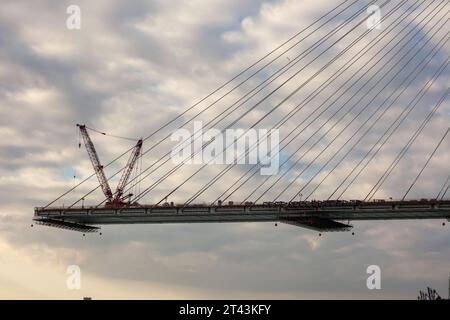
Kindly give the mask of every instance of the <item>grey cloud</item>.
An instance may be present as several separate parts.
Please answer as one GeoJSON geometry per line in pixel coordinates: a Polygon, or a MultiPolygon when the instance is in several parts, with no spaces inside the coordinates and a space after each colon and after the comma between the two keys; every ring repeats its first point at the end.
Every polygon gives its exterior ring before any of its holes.
{"type": "MultiPolygon", "coordinates": [[[[448,228],[440,227],[441,221],[356,223],[356,237],[346,234],[328,234],[319,238],[316,233],[286,225],[275,227],[269,224],[237,225],[228,224],[196,225],[110,226],[103,228],[103,236],[81,234],[30,225],[34,206],[46,203],[72,185],[74,181],[65,175],[73,169],[79,179],[92,172],[85,151],[78,150],[75,123],[84,122],[110,133],[133,137],[144,136],[225,81],[237,72],[312,20],[337,1],[318,6],[315,1],[287,1],[235,1],[204,2],[196,1],[184,3],[161,1],[81,1],[83,25],[79,32],[65,29],[65,9],[69,2],[7,2],[0,16],[0,240],[0,260],[17,255],[21,268],[29,262],[35,267],[52,266],[63,272],[66,265],[78,263],[87,274],[100,278],[113,286],[133,289],[138,281],[150,292],[156,284],[177,294],[175,287],[184,289],[185,297],[346,298],[415,298],[419,289],[432,285],[444,294],[448,275],[448,228]],[[382,292],[375,292],[365,289],[366,267],[370,264],[379,264],[383,271],[382,292]]],[[[445,89],[450,75],[446,72],[399,133],[347,194],[359,198],[376,180],[445,89]]],[[[414,176],[431,150],[432,143],[448,123],[449,107],[445,106],[424,133],[422,138],[383,188],[383,194],[399,197],[406,181],[414,176]]],[[[341,48],[334,48],[286,88],[271,98],[256,111],[238,123],[242,126],[250,124],[325,63],[341,48]]],[[[448,148],[443,148],[413,194],[429,196],[441,181],[449,158],[448,148]]],[[[318,192],[317,197],[326,196],[382,131],[381,125],[352,155],[318,192]]],[[[448,55],[448,45],[426,71],[419,77],[386,117],[387,121],[394,118],[448,55]]],[[[94,136],[101,160],[106,162],[129,147],[129,143],[94,136]]],[[[223,168],[211,167],[172,198],[181,201],[223,168]]],[[[196,168],[185,168],[144,200],[155,202],[196,168]]],[[[213,190],[199,199],[206,201],[233,183],[245,169],[236,167],[213,190]]],[[[300,92],[272,118],[261,125],[270,126],[312,91],[312,86],[300,92]]],[[[243,95],[250,87],[242,89],[201,117],[205,121],[243,95]]],[[[166,144],[151,153],[146,161],[147,166],[171,145],[166,144]]],[[[289,54],[290,58],[325,34],[325,30],[289,54]]],[[[319,97],[324,98],[345,81],[343,76],[319,97]]],[[[306,114],[300,113],[282,129],[286,132],[306,114]]],[[[369,55],[347,74],[358,71],[370,59],[369,55]]],[[[306,107],[305,111],[312,111],[320,103],[318,99],[306,107]]],[[[236,201],[247,194],[248,189],[233,196],[236,201]]],[[[102,196],[97,192],[89,201],[95,202],[102,196]]],[[[391,70],[400,70],[396,59],[391,70]]],[[[316,150],[332,139],[328,136],[316,150]]],[[[286,63],[283,58],[272,70],[286,63]]],[[[266,88],[258,98],[271,90],[266,88]]],[[[257,101],[256,96],[246,107],[257,101]]],[[[334,144],[329,152],[339,148],[334,144]]]]}

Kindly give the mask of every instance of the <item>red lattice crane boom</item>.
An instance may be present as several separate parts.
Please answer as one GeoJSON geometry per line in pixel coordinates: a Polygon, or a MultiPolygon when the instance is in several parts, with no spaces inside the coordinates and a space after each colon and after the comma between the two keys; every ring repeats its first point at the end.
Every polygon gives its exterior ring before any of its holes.
{"type": "Polygon", "coordinates": [[[119,207],[125,204],[124,200],[132,195],[123,195],[125,187],[140,155],[142,147],[143,140],[139,139],[133,150],[120,179],[116,190],[114,194],[112,192],[107,179],[104,173],[103,167],[100,162],[98,155],[87,131],[87,127],[85,125],[77,124],[78,126],[90,159],[102,190],[107,200],[106,206],[113,207],[119,207]]]}
{"type": "Polygon", "coordinates": [[[79,128],[82,137],[87,151],[100,185],[103,192],[109,203],[113,200],[112,196],[112,192],[105,175],[97,153],[88,133],[85,125],[76,124],[79,128]]]}
{"type": "Polygon", "coordinates": [[[121,177],[118,184],[115,195],[114,201],[118,201],[120,202],[123,197],[123,195],[124,189],[134,167],[139,157],[141,150],[143,142],[142,138],[141,140],[140,138],[134,148],[121,177]]]}

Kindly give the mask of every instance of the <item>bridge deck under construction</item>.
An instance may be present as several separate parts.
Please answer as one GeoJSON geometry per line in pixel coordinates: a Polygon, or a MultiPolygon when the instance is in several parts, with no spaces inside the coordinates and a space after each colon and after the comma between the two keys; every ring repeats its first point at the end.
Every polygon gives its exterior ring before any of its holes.
{"type": "Polygon", "coordinates": [[[352,226],[336,221],[361,220],[396,220],[419,219],[450,219],[450,201],[424,201],[382,201],[368,202],[356,201],[352,202],[340,201],[285,203],[273,203],[238,205],[231,204],[216,206],[199,205],[181,206],[174,205],[148,206],[132,206],[117,208],[93,207],[79,207],[65,208],[61,207],[43,208],[35,208],[35,221],[57,227],[79,229],[93,225],[145,223],[200,223],[223,222],[281,222],[321,231],[349,231],[352,226]]]}

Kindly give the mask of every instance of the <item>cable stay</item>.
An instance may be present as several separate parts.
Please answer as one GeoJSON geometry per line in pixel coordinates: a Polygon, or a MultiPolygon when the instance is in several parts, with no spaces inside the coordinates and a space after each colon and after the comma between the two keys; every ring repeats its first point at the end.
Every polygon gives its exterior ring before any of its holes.
{"type": "MultiPolygon", "coordinates": [[[[229,168],[224,169],[224,171],[223,171],[218,175],[217,175],[215,179],[214,177],[214,180],[210,182],[208,188],[213,183],[219,179],[217,178],[219,178],[230,169],[233,167],[231,166],[227,167],[229,168]]],[[[193,199],[196,199],[194,198],[198,197],[198,195],[206,190],[206,187],[205,187],[201,190],[199,190],[199,192],[189,199],[185,204],[185,205],[191,203],[193,199]]],[[[262,184],[259,185],[259,186],[255,188],[256,187],[252,187],[253,192],[257,190],[255,189],[258,189],[262,184]]],[[[247,201],[251,195],[244,200],[241,202],[243,203],[247,201]]],[[[289,156],[289,158],[285,160],[285,162],[280,166],[284,166],[282,165],[287,162],[290,158],[289,156]]],[[[317,133],[320,128],[314,132],[317,133]]],[[[269,177],[264,181],[266,181],[271,177],[269,177]]],[[[293,131],[290,132],[288,136],[293,132],[293,131]]],[[[292,142],[293,139],[291,139],[291,140],[288,144],[291,142],[292,142]]],[[[282,149],[283,149],[287,146],[285,145],[282,149]]],[[[295,154],[295,151],[291,156],[295,154]]],[[[277,180],[278,182],[281,178],[281,176],[279,180],[277,180]]],[[[357,103],[354,106],[354,108],[357,104],[357,103]]],[[[245,156],[244,154],[242,157],[245,156]]],[[[336,122],[335,126],[337,124],[336,122]]],[[[303,143],[302,146],[304,145],[303,143]]],[[[299,150],[298,148],[297,151],[299,150]]],[[[247,153],[249,152],[248,150],[247,153]]],[[[333,104],[332,102],[331,104],[333,104]]],[[[331,127],[330,129],[332,129],[331,127]]],[[[316,143],[318,143],[317,141],[316,143]]],[[[254,173],[256,173],[255,171],[254,173]]],[[[373,69],[373,66],[372,67],[373,69]]],[[[241,185],[242,187],[242,184],[241,185]]],[[[216,200],[217,202],[217,199],[216,200]]]]}
{"type": "Polygon", "coordinates": [[[447,188],[445,190],[442,195],[440,200],[443,200],[445,196],[450,189],[450,184],[448,184],[447,188]]]}
{"type": "MultiPolygon", "coordinates": [[[[43,210],[70,193],[95,175],[99,183],[83,192],[84,195],[63,210],[79,210],[77,204],[91,194],[100,188],[105,200],[85,210],[108,208],[117,213],[135,208],[143,210],[174,206],[168,199],[182,190],[188,193],[185,202],[175,206],[177,212],[191,206],[210,190],[230,171],[237,176],[211,204],[221,206],[223,202],[239,192],[245,192],[236,206],[255,205],[267,197],[274,197],[273,201],[263,203],[295,205],[298,195],[305,202],[318,190],[336,169],[342,168],[345,159],[359,149],[370,133],[376,141],[364,155],[358,155],[360,161],[343,178],[326,201],[338,201],[355,181],[428,93],[432,85],[447,68],[450,58],[442,55],[442,49],[450,40],[448,1],[404,0],[371,0],[368,4],[376,4],[385,11],[381,19],[387,27],[377,32],[363,27],[367,20],[366,3],[361,7],[358,0],[345,0],[227,81],[200,100],[160,126],[145,138],[136,139],[128,136],[116,135],[77,123],[78,145],[84,144],[94,172],[45,206],[43,210]],[[228,164],[191,191],[193,182],[213,161],[208,159],[172,185],[165,184],[181,171],[187,162],[171,164],[171,151],[155,149],[170,139],[174,129],[188,127],[195,119],[203,120],[202,129],[193,130],[218,129],[223,133],[248,120],[248,125],[234,137],[234,142],[227,141],[214,157],[223,155],[251,130],[270,121],[267,130],[280,129],[287,132],[278,145],[283,155],[280,167],[285,169],[275,176],[257,178],[258,169],[264,164],[258,163],[245,168],[244,173],[233,171],[240,161],[261,145],[262,141],[251,142],[232,164],[228,164]],[[133,142],[133,146],[103,166],[90,135],[95,134],[133,142]],[[441,65],[431,78],[427,77],[426,82],[412,100],[405,94],[414,83],[422,87],[422,80],[418,81],[437,56],[441,65]],[[407,106],[392,120],[387,113],[397,106],[403,97],[407,106]],[[107,177],[104,168],[119,162],[121,168],[107,177]],[[150,205],[141,205],[142,199],[150,194],[159,197],[150,205]],[[299,45],[323,30],[327,32],[305,46],[299,45]],[[143,142],[155,136],[144,152],[143,142]],[[155,160],[145,157],[150,163],[143,162],[145,155],[156,155],[155,160]],[[119,179],[116,188],[111,188],[111,180],[119,179]],[[364,61],[363,66],[352,69],[360,61],[364,61]],[[299,92],[305,95],[296,101],[299,92]]],[[[450,87],[433,108],[373,186],[362,202],[370,202],[417,139],[425,129],[450,92],[450,87]]],[[[403,202],[419,180],[450,131],[449,127],[402,197],[403,202]]],[[[179,144],[185,148],[202,138],[198,132],[193,132],[179,144]]],[[[450,188],[450,175],[439,190],[436,201],[443,200],[450,188]]],[[[214,141],[211,139],[200,144],[190,155],[191,160],[214,141]]],[[[295,221],[291,224],[308,225],[308,221],[295,221]]],[[[278,217],[278,221],[291,221],[287,218],[278,217]]]]}
{"type": "MultiPolygon", "coordinates": [[[[157,164],[160,163],[156,168],[151,171],[141,178],[140,182],[147,178],[150,174],[154,172],[170,161],[169,154],[170,156],[170,151],[161,157],[155,162],[144,170],[141,172],[144,173],[157,164]],[[165,158],[167,158],[164,162],[159,163],[165,158]]],[[[318,42],[314,44],[312,48],[316,48],[323,43],[328,39],[334,34],[338,32],[344,26],[350,22],[352,18],[364,12],[364,9],[361,9],[345,21],[339,27],[335,29],[326,37],[318,42]]],[[[272,91],[255,105],[251,109],[246,111],[245,114],[247,114],[258,106],[270,96],[289,81],[293,79],[298,73],[306,67],[304,67],[298,71],[274,90],[272,91]]],[[[241,115],[224,129],[224,130],[231,127],[239,121],[244,115],[241,115]]],[[[300,55],[304,57],[305,52],[310,53],[313,49],[309,48],[300,55]]],[[[348,34],[349,32],[334,43],[335,44],[348,34]]],[[[317,60],[318,56],[312,61],[310,61],[307,65],[311,64],[313,61],[317,60]]],[[[159,179],[157,184],[166,179],[159,179]]],[[[168,173],[167,172],[166,177],[172,173],[168,173]]],[[[237,106],[239,107],[242,106],[242,103],[237,106]]],[[[223,120],[225,118],[223,117],[219,121],[223,120]]],[[[207,146],[205,145],[203,145],[203,148],[207,146]]],[[[230,111],[236,110],[235,108],[230,111]]],[[[351,30],[353,30],[357,27],[355,27],[351,30]]],[[[219,122],[217,122],[213,125],[215,125],[219,122]]],[[[179,168],[175,168],[176,171],[179,168]]],[[[360,21],[359,25],[362,23],[360,21]]],[[[324,54],[322,52],[320,55],[324,54]]],[[[147,152],[151,150],[146,150],[147,152]]],[[[286,70],[282,71],[285,72],[286,70]]],[[[98,204],[101,205],[102,203],[98,204]]],[[[248,99],[245,100],[248,101],[248,99]]]]}
{"type": "MultiPolygon", "coordinates": [[[[343,49],[340,53],[318,71],[315,73],[278,103],[265,114],[248,129],[237,138],[238,139],[245,135],[249,130],[253,128],[282,105],[294,95],[302,88],[311,81],[332,64],[341,56],[351,48],[353,44],[343,49]]],[[[168,177],[184,165],[184,163],[181,163],[171,170],[142,192],[136,199],[140,199],[168,177]]],[[[323,51],[322,50],[321,55],[331,49],[334,45],[347,36],[359,26],[363,24],[366,20],[362,19],[353,27],[332,44],[323,51]]],[[[205,164],[199,169],[186,179],[169,193],[164,197],[168,197],[176,191],[188,181],[197,174],[210,163],[205,164]]],[[[297,72],[274,90],[275,91],[290,80],[300,72],[297,72]]],[[[268,96],[266,96],[251,108],[254,108],[261,104],[268,96]]],[[[232,144],[228,144],[218,155],[222,155],[223,151],[229,148],[232,144]]],[[[190,156],[193,157],[206,147],[206,143],[202,149],[190,156]]],[[[369,30],[357,39],[361,39],[365,35],[371,31],[369,30]]],[[[390,1],[387,1],[380,5],[384,6],[390,1]]],[[[397,9],[403,2],[396,6],[397,9]]],[[[160,200],[157,204],[161,203],[164,200],[160,200]]],[[[317,56],[313,61],[317,60],[317,56]]]]}
{"type": "MultiPolygon", "coordinates": [[[[304,28],[279,45],[244,69],[210,93],[198,101],[181,113],[161,126],[142,140],[145,141],[149,139],[166,128],[177,120],[181,118],[196,107],[208,99],[212,97],[221,90],[225,88],[234,81],[238,79],[253,68],[278,51],[286,45],[290,43],[317,24],[329,16],[332,17],[328,19],[312,32],[271,60],[267,63],[260,67],[248,77],[232,88],[210,105],[215,104],[223,98],[231,93],[241,86],[270,65],[290,50],[296,46],[316,31],[324,26],[331,21],[336,18],[354,5],[360,1],[357,0],[353,1],[342,9],[342,7],[349,2],[349,0],[345,0],[304,28]]],[[[86,182],[96,174],[95,172],[76,185],[68,190],[46,205],[45,209],[86,182]]],[[[105,167],[109,166],[117,161],[133,149],[131,148],[126,151],[106,164],[105,167]]],[[[160,141],[147,150],[146,153],[162,142],[161,139],[160,141]]],[[[109,180],[125,169],[123,168],[109,178],[109,180]]],[[[196,117],[195,116],[189,120],[191,121],[196,117]]],[[[145,152],[140,155],[143,156],[145,152]]],[[[84,198],[82,197],[79,201],[84,198]]]]}
{"type": "MultiPolygon", "coordinates": [[[[211,124],[214,120],[212,120],[205,125],[208,127],[214,127],[236,110],[256,94],[260,92],[270,84],[291,68],[307,55],[312,52],[313,49],[317,48],[333,35],[337,33],[340,29],[347,24],[356,16],[365,10],[361,9],[343,22],[328,35],[317,42],[311,47],[304,51],[293,60],[273,74],[272,76],[278,74],[276,77],[266,83],[266,82],[269,78],[264,81],[259,85],[243,96],[243,98],[248,96],[245,100],[239,99],[231,105],[231,107],[235,106],[237,102],[243,101],[230,110],[226,108],[215,118],[217,118],[227,112],[227,114],[217,121],[211,124]],[[266,84],[250,96],[248,95],[265,83],[266,84]],[[288,65],[290,67],[285,69],[288,65]]],[[[282,87],[288,82],[290,81],[303,70],[323,54],[323,51],[320,55],[299,70],[280,85],[274,90],[273,90],[261,100],[253,106],[242,115],[238,116],[234,121],[226,126],[223,130],[230,128],[238,122],[244,116],[248,114],[282,87]]],[[[170,150],[155,162],[144,170],[142,173],[146,172],[160,162],[158,166],[149,172],[139,180],[142,181],[147,178],[150,174],[154,172],[170,161],[169,154],[170,156],[170,150]],[[167,159],[161,163],[160,163],[165,157],[167,159]]],[[[196,132],[194,132],[190,138],[196,140],[196,132]]],[[[181,143],[188,143],[190,139],[187,139],[181,143]]],[[[202,146],[202,150],[209,144],[209,143],[202,146]]],[[[160,181],[164,181],[164,179],[160,179],[160,181]]],[[[149,149],[145,152],[151,151],[149,149]]],[[[164,137],[167,138],[171,135],[164,137]]],[[[182,147],[187,145],[183,144],[182,147]]],[[[151,189],[154,186],[150,186],[151,189]]],[[[170,175],[171,173],[166,174],[170,175]]]]}
{"type": "MultiPolygon", "coordinates": [[[[375,125],[398,100],[401,95],[406,91],[407,87],[411,84],[414,79],[414,77],[409,84],[403,87],[401,91],[391,102],[387,108],[381,113],[375,121],[360,137],[355,143],[333,167],[305,198],[307,201],[312,195],[337,168],[362,140],[364,138],[365,138],[375,125]]],[[[302,189],[303,189],[312,182],[329,162],[327,162],[308,182],[302,189]]],[[[431,59],[422,68],[422,70],[430,63],[431,59]]],[[[391,127],[390,127],[383,133],[384,136],[391,127]]],[[[403,114],[401,112],[400,116],[403,114]]]]}
{"type": "Polygon", "coordinates": [[[437,199],[441,199],[441,200],[443,199],[444,191],[445,190],[446,190],[448,184],[450,187],[450,175],[449,175],[443,185],[439,192],[435,198],[437,199]],[[441,196],[442,194],[442,198],[441,196]]]}
{"type": "Polygon", "coordinates": [[[386,180],[413,144],[421,134],[426,126],[427,126],[430,120],[432,119],[436,112],[445,100],[450,93],[450,87],[439,101],[437,105],[433,108],[418,128],[414,133],[412,137],[409,139],[407,143],[401,150],[383,174],[369,192],[363,200],[371,200],[375,195],[381,186],[386,180]]]}
{"type": "Polygon", "coordinates": [[[402,199],[402,201],[404,201],[406,197],[417,181],[437,151],[448,134],[450,130],[450,127],[449,127],[436,146],[424,165],[412,183],[404,195],[402,199]]]}
{"type": "MultiPolygon", "coordinates": [[[[311,167],[314,163],[336,140],[362,113],[364,111],[373,103],[380,93],[382,93],[396,78],[401,72],[397,72],[393,78],[383,86],[383,88],[367,103],[364,106],[350,122],[344,126],[336,136],[329,141],[327,145],[323,147],[321,152],[320,152],[290,181],[286,187],[281,190],[273,201],[274,202],[278,200],[299,178],[303,174],[311,167]]],[[[354,108],[359,105],[359,104],[365,96],[363,96],[354,104],[351,109],[341,116],[339,120],[328,129],[322,137],[313,144],[304,155],[292,164],[289,169],[292,169],[299,164],[301,159],[307,155],[325,136],[329,132],[354,108]]],[[[383,104],[381,104],[376,108],[374,110],[370,116],[359,128],[356,132],[360,130],[367,121],[371,119],[386,102],[386,99],[383,104]]],[[[417,52],[404,64],[398,69],[402,70],[406,67],[427,43],[421,46],[417,52]]],[[[383,76],[383,77],[376,81],[372,87],[368,91],[369,93],[388,75],[390,70],[383,76]]],[[[255,200],[257,201],[276,185],[272,184],[265,192],[255,200]]],[[[290,201],[292,201],[303,191],[303,187],[294,195],[290,201]]],[[[400,60],[407,56],[408,51],[400,60]]],[[[286,175],[287,170],[282,176],[286,175]]],[[[408,75],[410,76],[415,70],[408,75]]],[[[281,180],[282,179],[278,179],[277,182],[281,180]]]]}
{"type": "MultiPolygon", "coordinates": [[[[402,20],[402,16],[408,13],[408,10],[415,6],[413,5],[403,12],[401,16],[397,18],[397,24],[394,26],[390,23],[390,30],[385,30],[376,37],[380,38],[368,48],[363,51],[362,50],[352,59],[346,62],[346,64],[338,70],[340,72],[335,72],[333,76],[327,79],[321,86],[322,88],[325,84],[329,85],[330,80],[333,81],[339,77],[351,66],[358,61],[385,36],[385,32],[390,33],[394,27],[396,27],[402,20]],[[359,58],[355,59],[359,54],[359,58]]],[[[211,203],[215,203],[221,199],[226,200],[245,184],[254,176],[255,176],[260,165],[252,167],[211,203]],[[241,182],[252,170],[254,172],[242,182],[241,182]],[[223,198],[233,187],[235,187],[233,191],[223,198]],[[236,188],[236,183],[241,183],[237,186],[236,188]]],[[[328,105],[328,107],[323,110],[287,143],[279,150],[281,151],[285,149],[290,143],[302,133],[316,120],[335,103],[361,79],[364,75],[368,74],[368,70],[336,99],[328,105]]],[[[309,119],[312,115],[329,101],[325,101],[297,125],[281,142],[282,143],[295,131],[309,119]]],[[[304,99],[301,105],[305,105],[312,101],[323,89],[314,92],[304,99]]],[[[358,72],[354,74],[348,79],[331,95],[329,99],[334,96],[355,76],[359,73],[360,69],[358,72]]],[[[288,162],[292,155],[284,161],[280,166],[283,167],[284,164],[288,162]]],[[[292,110],[285,118],[287,120],[292,113],[292,110]]],[[[379,54],[386,47],[384,47],[376,53],[379,54]]],[[[393,37],[386,46],[395,39],[393,37]]],[[[243,202],[245,202],[251,196],[249,195],[243,202]]],[[[370,62],[375,58],[372,55],[370,62]]],[[[381,60],[380,58],[378,61],[372,68],[381,60]]],[[[284,120],[281,124],[282,126],[285,122],[284,120]]],[[[300,148],[293,152],[297,152],[300,148]]],[[[294,114],[298,111],[296,110],[294,114]]]]}
{"type": "Polygon", "coordinates": [[[434,199],[406,200],[412,189],[417,187],[450,132],[450,127],[433,142],[433,152],[425,155],[419,173],[412,172],[413,178],[401,200],[372,200],[430,124],[450,94],[450,88],[435,90],[435,85],[449,69],[450,57],[444,50],[450,40],[448,0],[369,0],[363,3],[357,0],[342,0],[335,7],[239,72],[198,101],[157,126],[147,137],[138,139],[128,136],[116,135],[77,123],[78,146],[84,144],[94,172],[81,181],[69,181],[72,187],[44,207],[35,208],[34,220],[39,224],[84,232],[97,232],[101,224],[144,223],[232,222],[268,221],[285,223],[321,232],[351,230],[350,220],[450,219],[450,200],[444,200],[450,191],[450,174],[445,181],[434,199]],[[215,139],[206,140],[197,130],[218,129],[222,134],[245,123],[245,127],[213,153],[215,157],[223,156],[253,129],[263,125],[268,134],[255,142],[246,140],[244,151],[238,154],[232,163],[218,169],[205,169],[215,161],[203,157],[199,166],[186,171],[186,162],[171,164],[173,150],[162,150],[176,129],[187,128],[196,120],[202,120],[201,129],[196,127],[176,146],[184,149],[194,144],[199,147],[190,152],[191,159],[203,152],[215,139]],[[385,145],[394,144],[398,147],[368,192],[362,200],[340,200],[380,153],[385,152],[385,145]],[[257,161],[241,171],[238,165],[254,151],[268,141],[274,128],[283,132],[277,147],[278,155],[268,150],[271,163],[281,152],[279,175],[257,176],[264,164],[257,161]],[[91,136],[96,134],[129,142],[130,148],[106,164],[102,163],[91,136]],[[366,27],[368,6],[376,4],[383,12],[381,19],[385,28],[376,31],[366,27]],[[332,173],[338,187],[331,185],[332,194],[323,200],[315,200],[319,187],[329,187],[332,173]],[[84,206],[84,200],[97,190],[102,191],[103,201],[84,206]],[[427,107],[418,124],[405,126],[419,107],[427,107]],[[81,197],[73,191],[93,177],[97,177],[98,183],[81,192],[81,197]],[[74,198],[68,206],[50,206],[72,192],[74,198]],[[183,192],[182,201],[175,204],[173,198],[183,192]],[[150,196],[155,200],[145,205],[143,198],[150,196]],[[111,175],[104,169],[116,163],[111,175]],[[237,194],[240,200],[224,202],[237,194]],[[204,174],[209,174],[208,180],[197,180],[204,174]],[[400,133],[409,134],[402,143],[400,133]],[[211,193],[216,200],[206,202],[211,193]],[[433,105],[425,106],[425,101],[431,101],[433,105]],[[118,185],[111,189],[113,179],[118,185]]]}
{"type": "Polygon", "coordinates": [[[360,169],[347,185],[336,198],[339,200],[348,189],[368,166],[378,153],[403,123],[422,100],[433,84],[447,67],[450,62],[450,58],[448,58],[446,62],[444,62],[432,77],[432,78],[428,80],[424,87],[420,90],[407,106],[397,117],[379,138],[352,169],[330,195],[326,200],[331,200],[336,193],[353,174],[360,166],[360,169]],[[365,164],[361,166],[361,164],[366,160],[367,160],[365,164]]]}

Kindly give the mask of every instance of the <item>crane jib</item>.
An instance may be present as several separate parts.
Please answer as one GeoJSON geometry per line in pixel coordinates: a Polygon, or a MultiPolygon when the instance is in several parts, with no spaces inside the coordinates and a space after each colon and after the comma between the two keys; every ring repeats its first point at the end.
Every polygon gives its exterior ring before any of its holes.
{"type": "Polygon", "coordinates": [[[93,143],[90,137],[86,126],[82,124],[77,124],[84,142],[85,146],[93,167],[103,193],[107,201],[105,206],[112,207],[119,207],[123,206],[126,199],[130,199],[131,195],[126,195],[124,198],[123,192],[137,161],[140,156],[143,142],[143,140],[139,139],[135,146],[125,167],[114,194],[112,192],[97,153],[93,143]]]}

